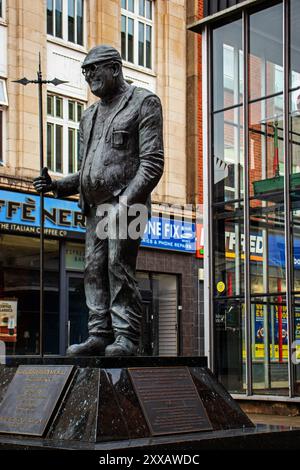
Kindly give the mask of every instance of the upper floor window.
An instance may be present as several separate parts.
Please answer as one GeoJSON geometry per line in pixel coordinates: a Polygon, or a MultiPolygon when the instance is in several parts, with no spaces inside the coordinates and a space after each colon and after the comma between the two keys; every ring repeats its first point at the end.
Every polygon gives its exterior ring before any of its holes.
{"type": "Polygon", "coordinates": [[[153,32],[153,0],[121,0],[121,48],[122,58],[126,61],[152,70],[153,32]]]}
{"type": "Polygon", "coordinates": [[[6,88],[6,84],[5,80],[1,79],[0,80],[0,165],[3,163],[4,157],[5,132],[5,112],[6,108],[8,105],[8,101],[6,88]]]}
{"type": "Polygon", "coordinates": [[[48,94],[47,99],[47,167],[54,172],[67,174],[76,172],[78,169],[79,123],[84,109],[84,104],[78,101],[50,94],[48,94]]]}
{"type": "Polygon", "coordinates": [[[84,0],[47,0],[47,34],[80,45],[84,45],[84,0]]]}
{"type": "Polygon", "coordinates": [[[5,14],[6,0],[0,0],[0,17],[1,19],[5,19],[5,14]]]}
{"type": "Polygon", "coordinates": [[[4,141],[3,134],[3,112],[1,108],[0,109],[0,166],[3,162],[3,143],[4,145],[3,139],[4,141]]]}

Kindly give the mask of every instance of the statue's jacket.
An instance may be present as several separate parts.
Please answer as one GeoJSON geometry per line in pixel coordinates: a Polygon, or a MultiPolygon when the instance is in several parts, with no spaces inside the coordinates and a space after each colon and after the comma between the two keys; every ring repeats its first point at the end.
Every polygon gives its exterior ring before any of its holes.
{"type": "MultiPolygon", "coordinates": [[[[97,180],[100,194],[103,186],[111,193],[112,197],[116,197],[121,194],[127,197],[127,204],[142,203],[149,203],[150,194],[162,176],[164,164],[163,137],[163,123],[161,103],[158,97],[150,91],[131,85],[122,96],[119,102],[105,123],[103,135],[99,142],[95,156],[98,160],[96,165],[92,164],[97,174],[92,177],[97,180]]],[[[79,139],[79,171],[56,182],[56,189],[54,193],[56,197],[63,197],[79,193],[80,197],[79,204],[84,214],[88,213],[90,205],[86,201],[82,175],[92,137],[100,100],[85,111],[80,122],[79,139]]]]}

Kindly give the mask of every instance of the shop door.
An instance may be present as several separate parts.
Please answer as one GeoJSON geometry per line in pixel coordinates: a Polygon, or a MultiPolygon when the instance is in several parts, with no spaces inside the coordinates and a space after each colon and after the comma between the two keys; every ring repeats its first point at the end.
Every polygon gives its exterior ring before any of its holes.
{"type": "Polygon", "coordinates": [[[88,335],[87,323],[88,325],[88,311],[85,300],[83,273],[67,273],[67,281],[68,303],[67,307],[68,317],[67,346],[84,342],[88,335]]]}
{"type": "Polygon", "coordinates": [[[142,298],[143,312],[141,323],[141,336],[139,350],[139,354],[142,356],[150,356],[154,355],[155,351],[155,335],[154,320],[152,304],[152,292],[150,291],[140,290],[142,298]]]}

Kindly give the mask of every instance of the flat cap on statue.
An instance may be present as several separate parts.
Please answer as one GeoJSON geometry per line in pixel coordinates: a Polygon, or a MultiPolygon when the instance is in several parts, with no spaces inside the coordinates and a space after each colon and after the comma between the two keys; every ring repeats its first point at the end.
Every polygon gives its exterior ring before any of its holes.
{"type": "Polygon", "coordinates": [[[107,45],[99,45],[94,47],[90,50],[86,56],[82,66],[82,68],[84,68],[94,63],[110,61],[117,61],[121,63],[122,63],[122,59],[120,54],[117,49],[111,46],[107,45]]]}

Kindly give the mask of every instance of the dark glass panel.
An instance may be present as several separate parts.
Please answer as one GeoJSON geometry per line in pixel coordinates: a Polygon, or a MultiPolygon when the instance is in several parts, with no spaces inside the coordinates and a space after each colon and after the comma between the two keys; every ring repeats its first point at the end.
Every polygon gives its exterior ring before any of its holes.
{"type": "Polygon", "coordinates": [[[246,376],[245,359],[246,355],[245,350],[245,331],[244,308],[244,304],[241,300],[234,298],[215,301],[214,305],[215,317],[215,349],[218,377],[226,388],[232,393],[245,393],[245,374],[246,376]]]}
{"type": "Polygon", "coordinates": [[[147,25],[146,28],[146,66],[147,68],[151,68],[152,66],[152,27],[147,25]]]}
{"type": "Polygon", "coordinates": [[[128,61],[133,63],[134,61],[134,22],[132,19],[128,18],[128,55],[127,59],[128,61]]]}
{"type": "Polygon", "coordinates": [[[61,38],[63,37],[63,19],[62,0],[56,0],[55,7],[56,5],[55,14],[55,36],[61,38]]]}
{"type": "Polygon", "coordinates": [[[82,45],[83,45],[83,29],[84,19],[83,4],[83,0],[77,0],[77,44],[82,45]]]}
{"type": "MultiPolygon", "coordinates": [[[[47,0],[47,34],[53,35],[53,0],[47,0]]],[[[1,13],[0,15],[1,17],[1,13]]]]}
{"type": "Polygon", "coordinates": [[[245,251],[244,240],[244,218],[243,207],[241,203],[229,203],[222,205],[214,206],[214,226],[213,231],[215,235],[213,248],[214,256],[214,274],[215,278],[214,287],[214,295],[220,297],[230,297],[243,294],[244,290],[244,255],[245,251]]]}
{"type": "Polygon", "coordinates": [[[213,30],[213,110],[221,109],[241,103],[243,98],[243,63],[242,40],[242,20],[238,20],[213,30]]]}
{"type": "Polygon", "coordinates": [[[126,60],[126,18],[123,14],[121,17],[121,51],[122,59],[126,60]]]}
{"type": "Polygon", "coordinates": [[[284,295],[279,293],[275,296],[262,296],[251,299],[252,343],[252,361],[253,389],[255,394],[288,395],[288,345],[286,300],[284,295]]]}
{"type": "Polygon", "coordinates": [[[145,27],[143,23],[139,22],[138,24],[139,26],[139,30],[138,28],[139,33],[138,50],[138,64],[142,66],[144,66],[144,43],[145,45],[144,31],[145,27]]]}
{"type": "Polygon", "coordinates": [[[279,4],[250,15],[250,41],[249,46],[250,50],[249,65],[249,81],[250,99],[252,99],[283,91],[283,4],[279,4]]]}
{"type": "Polygon", "coordinates": [[[239,199],[243,198],[244,157],[243,130],[243,111],[241,107],[237,107],[225,112],[214,114],[213,145],[214,158],[213,163],[214,185],[214,202],[221,202],[239,199]]]}
{"type": "Polygon", "coordinates": [[[75,42],[75,0],[68,0],[68,41],[73,42],[75,42]]]}
{"type": "Polygon", "coordinates": [[[55,147],[56,153],[55,151],[56,163],[56,172],[62,173],[63,169],[62,170],[63,160],[63,127],[58,125],[56,125],[56,138],[55,147]]]}

